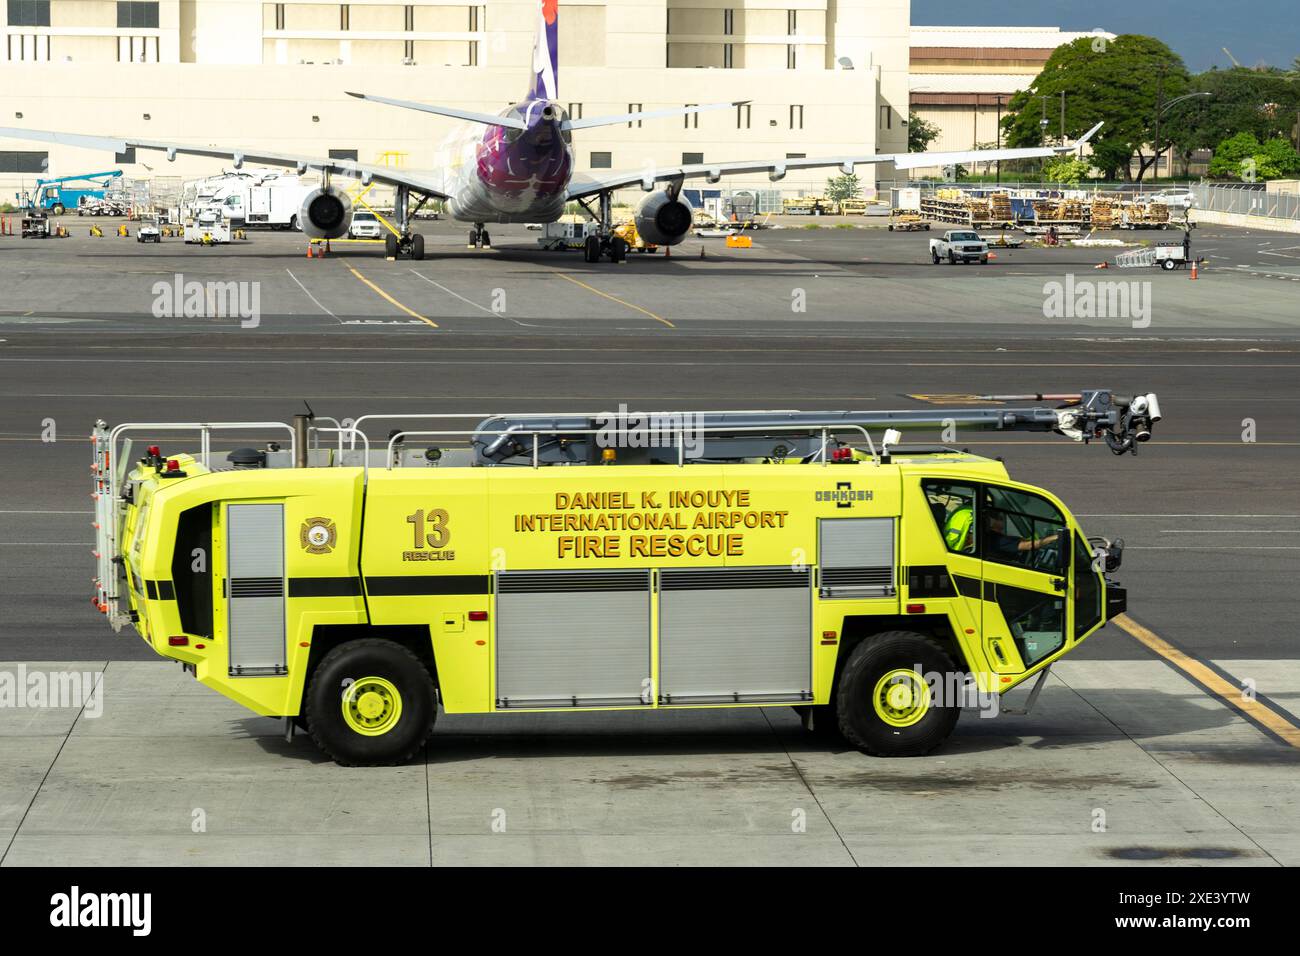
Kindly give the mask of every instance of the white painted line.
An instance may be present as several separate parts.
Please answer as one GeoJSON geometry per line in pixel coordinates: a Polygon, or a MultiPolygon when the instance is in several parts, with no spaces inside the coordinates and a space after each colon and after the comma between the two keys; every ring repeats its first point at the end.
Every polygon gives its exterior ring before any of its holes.
{"type": "Polygon", "coordinates": [[[306,287],[287,267],[285,270],[290,277],[311,300],[319,308],[324,312],[334,318],[342,324],[336,315],[322,304],[306,287]]]}
{"type": "Polygon", "coordinates": [[[492,310],[481,305],[475,302],[420,273],[414,269],[409,269],[410,272],[420,278],[457,299],[477,309],[490,315],[496,315],[492,310]]]}
{"type": "Polygon", "coordinates": [[[93,515],[95,511],[73,511],[51,510],[0,510],[0,514],[24,514],[47,515],[57,514],[60,515],[93,515]]]}
{"type": "Polygon", "coordinates": [[[1199,535],[1208,534],[1299,534],[1300,529],[1209,529],[1189,530],[1160,530],[1161,534],[1195,534],[1199,535]]]}

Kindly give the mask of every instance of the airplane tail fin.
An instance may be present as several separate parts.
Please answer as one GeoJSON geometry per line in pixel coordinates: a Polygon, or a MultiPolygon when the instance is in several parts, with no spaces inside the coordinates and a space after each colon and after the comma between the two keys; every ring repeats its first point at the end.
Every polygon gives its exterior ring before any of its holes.
{"type": "Polygon", "coordinates": [[[539,0],[537,28],[533,48],[533,78],[530,92],[532,97],[554,100],[558,98],[558,12],[559,0],[539,0]]]}

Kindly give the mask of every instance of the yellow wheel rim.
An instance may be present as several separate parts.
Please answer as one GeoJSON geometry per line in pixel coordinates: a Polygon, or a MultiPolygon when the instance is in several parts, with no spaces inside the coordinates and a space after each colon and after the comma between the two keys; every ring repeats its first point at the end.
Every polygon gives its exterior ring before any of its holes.
{"type": "Polygon", "coordinates": [[[399,721],[402,710],[401,695],[395,686],[386,679],[372,676],[359,679],[347,687],[342,700],[342,712],[345,723],[351,730],[366,736],[380,736],[390,731],[399,721]]]}
{"type": "Polygon", "coordinates": [[[930,688],[920,674],[913,670],[904,668],[897,668],[887,672],[876,683],[872,697],[872,703],[875,714],[888,725],[901,728],[914,725],[924,717],[930,706],[930,688]]]}

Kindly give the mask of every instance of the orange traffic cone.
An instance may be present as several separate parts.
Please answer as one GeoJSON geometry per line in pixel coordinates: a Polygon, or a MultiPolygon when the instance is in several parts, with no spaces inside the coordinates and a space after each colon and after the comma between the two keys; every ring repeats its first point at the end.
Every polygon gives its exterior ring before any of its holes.
{"type": "Polygon", "coordinates": [[[1102,262],[1094,267],[1095,270],[1101,270],[1110,268],[1108,262],[1102,262]]]}
{"type": "Polygon", "coordinates": [[[1191,269],[1190,280],[1198,280],[1199,277],[1198,272],[1198,261],[1193,258],[1191,269]]]}

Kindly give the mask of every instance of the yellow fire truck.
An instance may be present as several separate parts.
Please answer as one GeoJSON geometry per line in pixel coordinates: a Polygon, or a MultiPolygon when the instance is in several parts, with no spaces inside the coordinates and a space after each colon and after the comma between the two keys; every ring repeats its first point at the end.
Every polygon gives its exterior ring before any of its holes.
{"type": "Polygon", "coordinates": [[[1035,698],[1050,665],[1126,606],[1125,592],[1105,576],[1119,566],[1123,543],[1088,538],[1057,496],[1010,479],[1003,464],[945,446],[902,446],[897,427],[1049,431],[1125,453],[1147,439],[1160,416],[1156,396],[1090,391],[1066,396],[989,397],[990,406],[886,412],[711,412],[637,416],[408,416],[383,446],[368,437],[387,415],[343,421],[300,415],[291,422],[97,424],[93,435],[98,571],[94,601],[116,630],[131,625],[156,652],[257,714],[286,718],[286,735],[302,727],[340,764],[386,764],[407,760],[428,742],[436,714],[793,706],[812,730],[832,728],[869,755],[919,755],[944,742],[971,693],[992,698],[1036,676],[1035,698]],[[157,443],[136,457],[139,441],[196,432],[197,451],[165,454],[157,443]],[[212,441],[259,432],[276,436],[261,447],[238,447],[217,463],[212,441]]]}

